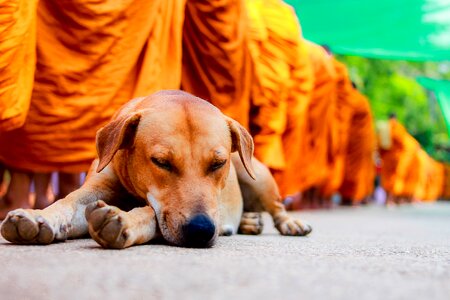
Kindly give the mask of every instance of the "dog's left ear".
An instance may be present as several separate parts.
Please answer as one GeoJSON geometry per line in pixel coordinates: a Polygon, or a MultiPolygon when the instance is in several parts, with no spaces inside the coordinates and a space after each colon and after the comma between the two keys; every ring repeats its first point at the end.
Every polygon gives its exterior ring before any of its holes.
{"type": "Polygon", "coordinates": [[[236,121],[228,117],[225,117],[229,127],[231,135],[232,141],[232,152],[238,151],[241,160],[247,172],[252,179],[256,179],[252,163],[252,158],[254,149],[254,145],[252,137],[246,129],[236,121]]]}
{"type": "Polygon", "coordinates": [[[119,149],[123,149],[132,145],[136,131],[138,125],[141,117],[139,113],[117,119],[112,121],[98,131],[96,137],[96,146],[99,159],[99,164],[97,168],[98,173],[102,171],[111,161],[115,154],[119,149]]]}

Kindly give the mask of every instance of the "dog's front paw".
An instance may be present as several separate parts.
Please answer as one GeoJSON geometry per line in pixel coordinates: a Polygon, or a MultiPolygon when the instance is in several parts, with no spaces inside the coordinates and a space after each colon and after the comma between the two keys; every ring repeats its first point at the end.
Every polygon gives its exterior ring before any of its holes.
{"type": "Polygon", "coordinates": [[[104,248],[124,249],[132,244],[128,228],[127,216],[125,212],[114,206],[109,206],[100,200],[90,205],[86,209],[86,217],[88,224],[89,232],[92,238],[104,248]]]}
{"type": "Polygon", "coordinates": [[[49,221],[39,214],[39,211],[20,209],[16,209],[16,210],[9,212],[2,224],[1,229],[1,233],[4,238],[12,243],[23,244],[51,244],[55,239],[62,240],[66,240],[68,228],[64,226],[57,232],[51,226],[49,221]]]}
{"type": "Polygon", "coordinates": [[[263,229],[263,222],[261,213],[253,212],[244,212],[241,218],[241,220],[238,233],[242,234],[253,235],[258,235],[262,233],[263,229]]]}
{"type": "Polygon", "coordinates": [[[300,220],[292,218],[292,217],[286,215],[274,219],[275,226],[282,235],[293,236],[305,236],[312,232],[312,227],[308,224],[300,221],[300,220]]]}

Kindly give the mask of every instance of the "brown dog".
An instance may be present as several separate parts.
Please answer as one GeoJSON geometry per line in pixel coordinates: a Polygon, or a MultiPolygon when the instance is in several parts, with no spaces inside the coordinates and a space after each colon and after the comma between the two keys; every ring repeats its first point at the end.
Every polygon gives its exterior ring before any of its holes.
{"type": "Polygon", "coordinates": [[[162,91],[147,97],[134,99],[122,107],[109,124],[98,131],[97,136],[98,159],[94,161],[86,181],[82,187],[43,210],[29,210],[19,209],[10,212],[1,227],[1,235],[10,242],[25,244],[44,244],[83,236],[89,232],[92,238],[105,248],[123,248],[147,242],[159,236],[174,245],[196,247],[210,247],[219,234],[230,235],[239,231],[245,234],[258,234],[262,232],[261,211],[265,210],[270,213],[278,230],[284,235],[308,235],[312,227],[288,216],[281,202],[277,187],[268,169],[252,157],[253,151],[253,141],[248,132],[237,122],[225,116],[214,106],[203,100],[181,91],[162,91]]]}

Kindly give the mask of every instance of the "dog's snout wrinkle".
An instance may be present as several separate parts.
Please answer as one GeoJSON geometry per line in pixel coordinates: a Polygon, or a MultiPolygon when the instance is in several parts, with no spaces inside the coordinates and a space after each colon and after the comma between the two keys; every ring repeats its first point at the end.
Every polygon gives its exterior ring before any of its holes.
{"type": "Polygon", "coordinates": [[[211,218],[204,214],[198,214],[193,217],[183,226],[183,230],[185,245],[189,247],[194,247],[198,248],[205,247],[209,247],[212,245],[212,241],[215,235],[215,226],[211,218]]]}

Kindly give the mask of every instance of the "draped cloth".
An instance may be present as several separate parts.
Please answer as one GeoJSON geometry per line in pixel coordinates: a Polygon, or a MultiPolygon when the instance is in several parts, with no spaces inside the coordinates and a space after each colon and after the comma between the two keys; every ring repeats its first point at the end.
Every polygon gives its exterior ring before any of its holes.
{"type": "Polygon", "coordinates": [[[327,180],[323,186],[321,191],[323,195],[329,197],[338,191],[341,186],[344,179],[344,174],[346,154],[351,131],[351,122],[354,112],[358,105],[358,94],[355,93],[348,72],[347,67],[342,63],[333,58],[333,63],[336,74],[336,104],[332,118],[330,134],[331,139],[328,148],[329,170],[327,180]]]}
{"type": "Polygon", "coordinates": [[[407,192],[412,193],[412,197],[415,199],[425,201],[434,201],[439,198],[445,196],[445,168],[443,164],[436,161],[429,156],[423,149],[419,149],[413,161],[409,174],[416,174],[411,176],[413,178],[418,178],[414,181],[410,179],[407,183],[407,192]]]}
{"type": "Polygon", "coordinates": [[[390,119],[388,128],[391,144],[389,148],[380,147],[380,153],[382,161],[381,176],[382,184],[386,191],[390,193],[394,196],[404,196],[406,179],[408,174],[409,167],[419,148],[418,142],[413,139],[402,125],[396,119],[390,119]]]}
{"type": "Polygon", "coordinates": [[[37,0],[20,0],[16,1],[6,0],[0,0],[0,99],[0,132],[15,129],[21,127],[25,121],[30,103],[30,97],[32,91],[35,67],[36,53],[36,14],[37,0]]]}
{"type": "Polygon", "coordinates": [[[305,162],[301,150],[306,140],[305,133],[307,129],[307,115],[313,89],[314,81],[313,69],[308,58],[308,51],[306,41],[302,39],[299,46],[297,63],[292,72],[292,85],[287,101],[286,128],[282,137],[284,155],[286,162],[284,169],[280,172],[274,174],[275,179],[280,187],[281,195],[285,196],[293,194],[304,189],[304,179],[303,166],[305,162]]]}
{"type": "Polygon", "coordinates": [[[334,118],[336,106],[336,83],[337,75],[333,63],[333,59],[321,46],[308,42],[307,44],[310,61],[314,76],[314,83],[311,97],[306,112],[306,125],[303,134],[302,144],[297,155],[301,161],[298,165],[301,175],[301,192],[312,187],[322,187],[327,180],[331,169],[331,161],[330,156],[331,148],[336,146],[336,133],[334,125],[334,118]]]}
{"type": "Polygon", "coordinates": [[[450,200],[450,165],[448,164],[444,164],[443,167],[444,171],[442,172],[444,173],[443,178],[443,188],[442,195],[444,199],[450,200]]]}
{"type": "Polygon", "coordinates": [[[417,173],[417,175],[409,177],[416,177],[416,180],[414,188],[412,192],[412,196],[416,199],[427,199],[427,184],[429,173],[429,169],[430,159],[426,153],[423,149],[419,149],[416,154],[413,160],[412,166],[416,172],[410,172],[413,173],[417,173]]]}
{"type": "Polygon", "coordinates": [[[382,184],[386,191],[396,197],[402,197],[415,198],[419,200],[434,201],[443,195],[445,184],[445,168],[443,164],[438,162],[433,159],[421,148],[419,144],[396,119],[391,119],[388,126],[390,143],[384,146],[379,142],[380,153],[382,161],[382,184]]]}
{"type": "Polygon", "coordinates": [[[350,199],[355,204],[367,197],[371,195],[374,185],[375,172],[374,155],[376,144],[375,130],[373,124],[373,119],[368,99],[356,90],[353,90],[354,105],[349,128],[349,135],[345,153],[344,174],[342,184],[339,189],[339,191],[343,198],[350,199]]]}
{"type": "Polygon", "coordinates": [[[249,98],[252,75],[251,62],[248,49],[247,30],[247,20],[244,0],[213,0],[209,1],[199,0],[189,0],[186,5],[186,12],[183,33],[183,56],[182,79],[182,89],[204,99],[209,101],[220,109],[225,114],[241,123],[244,127],[248,127],[250,102],[249,98]]]}
{"type": "Polygon", "coordinates": [[[445,165],[433,159],[425,153],[426,164],[425,165],[425,171],[426,177],[424,197],[418,199],[429,202],[440,198],[445,196],[445,169],[445,165]]]}
{"type": "MultiPolygon", "coordinates": [[[[12,131],[0,133],[0,160],[11,168],[41,172],[61,171],[68,172],[86,171],[96,155],[95,144],[95,132],[106,123],[117,109],[128,100],[138,96],[147,95],[159,89],[179,89],[181,80],[182,29],[184,17],[184,1],[176,0],[157,0],[153,1],[137,0],[115,1],[111,0],[89,1],[78,0],[70,1],[40,0],[37,9],[37,59],[35,79],[28,116],[23,127],[12,131]]],[[[23,64],[23,58],[17,57],[18,63],[23,64]]]]}
{"type": "Polygon", "coordinates": [[[279,0],[264,1],[260,0],[246,0],[249,19],[249,47],[253,64],[253,76],[251,95],[251,129],[255,144],[255,156],[271,168],[278,183],[282,196],[299,191],[300,186],[299,155],[306,117],[306,112],[312,87],[312,74],[305,42],[301,37],[301,28],[292,7],[279,0]]]}

